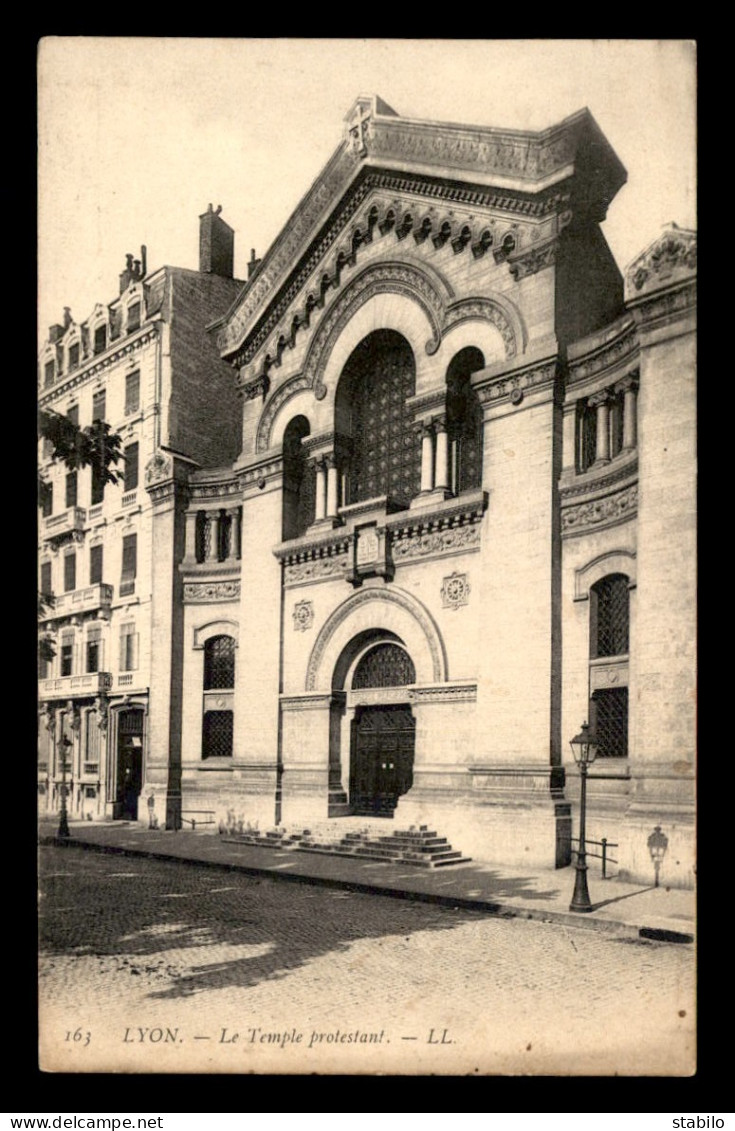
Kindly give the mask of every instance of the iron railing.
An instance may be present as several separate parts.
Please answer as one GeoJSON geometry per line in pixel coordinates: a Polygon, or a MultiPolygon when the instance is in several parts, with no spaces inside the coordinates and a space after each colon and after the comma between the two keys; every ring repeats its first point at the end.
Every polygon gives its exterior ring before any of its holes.
{"type": "MultiPolygon", "coordinates": [[[[618,860],[610,855],[608,850],[611,848],[618,848],[619,844],[615,842],[610,842],[607,838],[603,837],[600,841],[592,840],[585,838],[585,845],[586,855],[601,859],[601,866],[602,878],[607,878],[607,863],[618,865],[618,860]],[[590,850],[589,845],[601,847],[601,854],[590,850]]],[[[572,845],[579,843],[579,837],[572,837],[572,845]]],[[[572,851],[578,853],[579,849],[573,847],[572,851]]]]}

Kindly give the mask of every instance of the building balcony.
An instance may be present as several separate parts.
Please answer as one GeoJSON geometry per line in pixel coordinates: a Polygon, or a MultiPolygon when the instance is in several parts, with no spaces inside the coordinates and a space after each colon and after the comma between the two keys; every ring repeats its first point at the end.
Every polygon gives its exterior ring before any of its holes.
{"type": "Polygon", "coordinates": [[[39,680],[39,699],[43,700],[56,699],[67,699],[85,696],[91,696],[108,691],[112,688],[112,675],[108,672],[97,672],[47,679],[39,680]]]}
{"type": "Polygon", "coordinates": [[[109,611],[113,596],[113,587],[106,584],[95,584],[95,585],[55,596],[53,605],[41,619],[46,622],[84,613],[96,612],[100,610],[109,611]]]}
{"type": "Polygon", "coordinates": [[[58,514],[51,515],[44,519],[43,528],[44,537],[48,540],[53,540],[64,537],[74,533],[83,531],[86,522],[87,514],[85,509],[80,507],[72,507],[58,514]]]}

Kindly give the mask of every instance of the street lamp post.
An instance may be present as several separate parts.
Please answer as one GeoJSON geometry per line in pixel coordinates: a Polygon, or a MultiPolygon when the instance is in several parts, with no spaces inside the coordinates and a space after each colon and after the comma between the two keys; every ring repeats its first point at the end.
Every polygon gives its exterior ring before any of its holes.
{"type": "Polygon", "coordinates": [[[570,904],[570,911],[584,913],[593,911],[588,890],[585,835],[586,817],[586,789],[588,769],[596,757],[598,748],[595,736],[590,733],[586,720],[582,726],[580,733],[569,741],[575,761],[579,768],[581,782],[580,805],[579,840],[576,864],[575,886],[572,900],[570,904]]]}
{"type": "Polygon", "coordinates": [[[71,740],[64,734],[59,742],[62,749],[62,769],[61,800],[60,819],[57,837],[65,839],[70,837],[70,831],[68,822],[67,803],[66,774],[66,759],[67,749],[72,746],[71,740]]]}
{"type": "Polygon", "coordinates": [[[654,887],[659,887],[659,874],[662,862],[668,846],[668,839],[665,833],[662,832],[661,826],[657,825],[648,838],[647,843],[654,867],[655,875],[654,887]]]}

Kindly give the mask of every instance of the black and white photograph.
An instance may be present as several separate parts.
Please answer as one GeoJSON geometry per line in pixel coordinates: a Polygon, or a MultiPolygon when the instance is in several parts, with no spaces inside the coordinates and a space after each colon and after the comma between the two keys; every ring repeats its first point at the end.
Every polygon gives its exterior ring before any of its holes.
{"type": "Polygon", "coordinates": [[[301,39],[49,36],[38,43],[38,710],[39,1066],[44,1073],[468,1076],[691,1077],[696,1073],[696,42],[684,40],[301,39]]]}

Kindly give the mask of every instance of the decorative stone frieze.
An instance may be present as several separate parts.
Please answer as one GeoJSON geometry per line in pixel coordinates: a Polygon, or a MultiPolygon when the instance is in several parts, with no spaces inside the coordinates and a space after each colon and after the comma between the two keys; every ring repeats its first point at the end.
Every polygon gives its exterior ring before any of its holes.
{"type": "Polygon", "coordinates": [[[240,600],[241,584],[239,580],[187,582],[184,585],[184,602],[189,603],[211,603],[221,601],[229,601],[240,600]]]}
{"type": "Polygon", "coordinates": [[[506,400],[518,405],[521,401],[526,391],[537,391],[545,387],[553,386],[557,371],[557,361],[554,359],[522,371],[485,380],[481,382],[473,382],[473,386],[476,390],[481,404],[485,405],[506,400]],[[522,394],[520,398],[516,395],[519,391],[522,394]]]}
{"type": "Polygon", "coordinates": [[[415,687],[410,690],[410,699],[418,704],[468,702],[475,702],[477,698],[477,683],[466,683],[464,684],[441,684],[434,686],[415,687]]]}
{"type": "Polygon", "coordinates": [[[464,526],[432,533],[394,537],[390,548],[395,566],[411,560],[445,556],[456,553],[462,553],[480,549],[480,526],[464,526]]]}
{"type": "Polygon", "coordinates": [[[592,529],[613,525],[631,518],[637,513],[638,487],[636,483],[611,495],[563,508],[561,515],[561,524],[562,536],[585,533],[592,529]]]}
{"type": "Polygon", "coordinates": [[[312,601],[304,600],[295,603],[292,615],[294,623],[294,630],[299,631],[307,631],[313,626],[314,620],[314,607],[312,601]]]}
{"type": "Polygon", "coordinates": [[[592,377],[607,375],[609,370],[613,370],[621,365],[633,362],[637,363],[639,350],[637,332],[634,324],[630,324],[616,340],[599,348],[589,356],[584,357],[577,361],[570,360],[568,382],[575,384],[592,377]]]}
{"type": "Polygon", "coordinates": [[[456,610],[469,603],[470,585],[467,573],[460,573],[456,572],[444,577],[440,591],[443,607],[456,610]]]}

